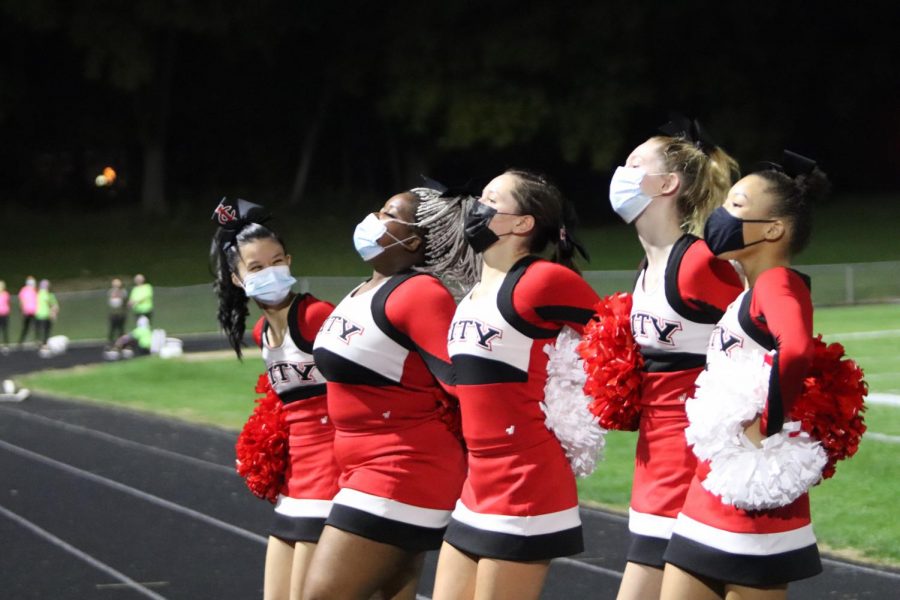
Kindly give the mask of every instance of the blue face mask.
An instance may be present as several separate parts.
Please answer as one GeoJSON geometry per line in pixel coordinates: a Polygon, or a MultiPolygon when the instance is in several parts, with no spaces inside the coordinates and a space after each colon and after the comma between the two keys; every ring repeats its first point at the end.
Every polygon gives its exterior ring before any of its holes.
{"type": "Polygon", "coordinates": [[[379,219],[374,213],[370,213],[363,221],[359,223],[355,229],[353,237],[354,245],[361,258],[365,261],[369,261],[381,254],[388,248],[415,239],[416,236],[411,236],[403,240],[399,240],[388,231],[384,222],[379,219]],[[396,241],[386,246],[381,246],[377,241],[386,234],[396,241]]]}
{"type": "Polygon", "coordinates": [[[291,276],[289,266],[272,266],[246,276],[243,281],[244,290],[247,296],[265,305],[276,305],[283,301],[290,294],[292,285],[297,281],[291,276]]]}

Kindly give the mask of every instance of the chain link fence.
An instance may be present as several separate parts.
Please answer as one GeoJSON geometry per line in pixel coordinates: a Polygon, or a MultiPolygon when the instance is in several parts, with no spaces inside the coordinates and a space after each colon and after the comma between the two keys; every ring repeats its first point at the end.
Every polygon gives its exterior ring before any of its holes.
{"type": "MultiPolygon", "coordinates": [[[[900,302],[900,260],[887,262],[799,266],[798,270],[812,277],[812,295],[816,306],[829,306],[892,302],[900,302]]],[[[162,328],[171,334],[206,333],[218,331],[216,317],[217,303],[211,284],[179,287],[155,287],[155,303],[152,326],[162,328]]],[[[74,292],[57,292],[61,311],[52,333],[66,335],[73,339],[103,339],[107,337],[108,327],[106,303],[106,289],[74,292]]],[[[365,277],[301,277],[295,289],[336,303],[351,289],[362,281],[365,277]]],[[[617,271],[586,271],[583,277],[602,295],[623,290],[632,290],[635,275],[633,270],[617,271]]],[[[17,308],[14,303],[9,326],[10,342],[14,343],[18,340],[21,324],[17,308]]],[[[251,316],[248,322],[248,330],[260,313],[251,301],[251,316]]],[[[134,326],[134,318],[130,315],[126,327],[126,331],[134,326]]]]}

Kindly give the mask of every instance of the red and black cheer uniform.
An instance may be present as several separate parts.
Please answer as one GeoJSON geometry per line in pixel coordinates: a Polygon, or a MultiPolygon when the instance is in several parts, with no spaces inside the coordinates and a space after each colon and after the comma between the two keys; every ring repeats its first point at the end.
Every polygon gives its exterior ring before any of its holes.
{"type": "MultiPolygon", "coordinates": [[[[701,462],[698,467],[665,555],[665,560],[683,569],[718,580],[749,586],[769,586],[809,577],[821,572],[822,568],[810,519],[808,494],[804,494],[788,505],[774,509],[747,511],[725,504],[701,485],[709,472],[709,462],[701,462]]],[[[773,360],[763,428],[766,436],[780,432],[793,403],[799,394],[812,359],[812,308],[808,277],[788,268],[778,267],[766,271],[759,276],[754,286],[736,299],[718,324],[710,339],[708,351],[736,360],[742,353],[776,351],[773,360]]],[[[715,361],[710,361],[710,370],[715,368],[715,361]]]]}
{"type": "Polygon", "coordinates": [[[563,266],[528,255],[516,263],[506,275],[498,289],[477,295],[478,287],[460,302],[449,330],[448,345],[454,368],[465,439],[469,458],[469,472],[444,540],[465,553],[508,560],[543,560],[581,552],[583,544],[575,478],[564,451],[554,434],[544,425],[545,415],[539,405],[544,399],[548,357],[543,347],[553,342],[565,324],[582,334],[599,296],[577,273],[563,266]]]}
{"type": "Polygon", "coordinates": [[[664,552],[696,467],[696,458],[685,442],[684,431],[688,424],[684,401],[694,392],[694,382],[706,363],[706,350],[712,330],[729,304],[743,289],[740,278],[728,262],[717,259],[701,239],[687,234],[676,241],[670,252],[662,279],[653,291],[645,288],[646,266],[639,272],[634,290],[631,317],[631,329],[645,362],[640,392],[641,413],[629,514],[630,546],[627,555],[628,561],[662,568],[664,552]]]}
{"type": "Polygon", "coordinates": [[[442,386],[452,387],[454,374],[447,355],[446,334],[456,305],[449,291],[434,276],[406,271],[386,279],[375,288],[362,292],[355,290],[345,297],[319,330],[314,347],[315,362],[327,379],[329,413],[336,430],[334,452],[341,469],[338,494],[327,524],[354,534],[416,552],[438,548],[465,475],[465,456],[460,442],[440,417],[448,396],[442,386]]]}
{"type": "Polygon", "coordinates": [[[288,311],[288,334],[276,348],[268,340],[268,322],[263,316],[252,330],[254,339],[261,349],[267,369],[269,383],[283,403],[283,416],[289,428],[289,464],[284,483],[274,509],[274,520],[270,534],[286,541],[317,542],[332,505],[332,499],[337,492],[338,469],[333,456],[334,429],[327,414],[326,386],[324,378],[317,369],[312,354],[312,343],[318,330],[333,309],[333,305],[307,294],[295,296],[288,311]]]}

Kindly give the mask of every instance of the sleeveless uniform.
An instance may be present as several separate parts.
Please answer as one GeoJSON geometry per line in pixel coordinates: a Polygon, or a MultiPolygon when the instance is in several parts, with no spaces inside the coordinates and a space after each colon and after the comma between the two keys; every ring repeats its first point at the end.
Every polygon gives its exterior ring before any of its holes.
{"type": "Polygon", "coordinates": [[[312,343],[315,333],[333,309],[333,304],[319,300],[308,294],[295,296],[288,312],[288,331],[279,347],[274,347],[268,342],[269,326],[264,316],[258,321],[253,332],[254,339],[261,348],[271,386],[283,403],[283,413],[289,428],[289,464],[283,487],[276,502],[270,534],[288,542],[296,541],[317,542],[332,505],[332,499],[337,492],[338,469],[333,456],[334,429],[327,414],[326,385],[313,360],[312,343]]]}
{"type": "Polygon", "coordinates": [[[521,259],[510,269],[496,293],[473,298],[471,293],[461,301],[450,327],[448,344],[455,371],[464,434],[469,456],[469,472],[444,540],[464,552],[479,556],[521,561],[541,560],[578,553],[584,548],[575,479],[563,449],[552,432],[544,426],[545,416],[539,404],[544,398],[548,357],[543,348],[553,342],[564,324],[581,333],[599,297],[580,276],[568,268],[531,256],[521,259]]]}
{"type": "Polygon", "coordinates": [[[661,280],[653,291],[644,288],[645,267],[639,272],[634,291],[631,315],[631,329],[645,362],[640,392],[641,410],[629,515],[631,542],[627,555],[628,561],[662,568],[664,551],[696,467],[696,458],[686,443],[684,431],[688,424],[684,403],[694,390],[694,382],[705,364],[707,344],[714,326],[728,305],[742,290],[740,279],[729,263],[715,258],[703,241],[691,235],[684,235],[673,245],[661,280]]]}
{"type": "MultiPolygon", "coordinates": [[[[698,467],[665,555],[665,560],[685,570],[722,581],[750,586],[769,586],[813,576],[821,572],[822,568],[810,519],[808,494],[804,494],[788,505],[774,509],[747,511],[722,503],[720,498],[701,486],[709,471],[708,462],[702,462],[698,467]]],[[[733,358],[743,353],[755,351],[763,353],[775,349],[763,429],[768,436],[780,431],[793,402],[802,389],[802,383],[812,359],[812,308],[807,277],[787,268],[772,268],[761,274],[754,287],[742,294],[729,308],[715,329],[709,343],[709,354],[718,353],[733,358]]]]}
{"type": "Polygon", "coordinates": [[[438,548],[465,475],[465,456],[460,442],[441,419],[441,407],[448,400],[442,385],[450,389],[454,380],[446,348],[446,335],[455,305],[451,294],[436,277],[411,271],[392,276],[373,289],[361,293],[355,290],[343,299],[319,330],[314,347],[315,362],[327,379],[329,414],[336,429],[334,453],[341,469],[340,488],[327,524],[358,535],[415,552],[438,548]]]}

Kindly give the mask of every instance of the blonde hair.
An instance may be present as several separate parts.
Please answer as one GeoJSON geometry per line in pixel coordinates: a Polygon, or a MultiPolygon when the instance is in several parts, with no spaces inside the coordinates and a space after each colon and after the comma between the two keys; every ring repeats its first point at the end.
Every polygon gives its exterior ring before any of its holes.
{"type": "Polygon", "coordinates": [[[683,231],[702,237],[703,228],[710,214],[724,202],[727,192],[740,175],[738,162],[718,146],[706,153],[691,141],[683,137],[656,136],[651,139],[660,143],[663,160],[667,171],[680,174],[682,181],[682,189],[676,201],[683,231]]]}

